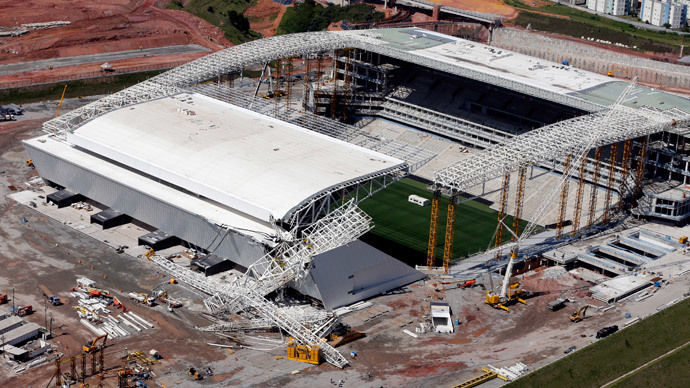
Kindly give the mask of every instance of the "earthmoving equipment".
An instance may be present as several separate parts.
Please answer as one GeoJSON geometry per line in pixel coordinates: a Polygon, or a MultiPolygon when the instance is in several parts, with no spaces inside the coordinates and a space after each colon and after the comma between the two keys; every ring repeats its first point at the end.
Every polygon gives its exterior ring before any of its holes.
{"type": "Polygon", "coordinates": [[[150,248],[144,255],[149,259],[155,255],[155,250],[152,248],[150,248]]]}
{"type": "Polygon", "coordinates": [[[200,380],[203,378],[195,368],[191,367],[190,367],[188,371],[188,375],[194,380],[200,380]]]}
{"type": "Polygon", "coordinates": [[[128,311],[125,306],[121,303],[117,297],[113,297],[113,306],[120,309],[124,313],[128,311]]]}
{"type": "Polygon", "coordinates": [[[31,167],[31,168],[35,169],[35,166],[32,160],[33,159],[28,159],[26,162],[27,167],[31,167]]]}
{"type": "Polygon", "coordinates": [[[170,297],[167,290],[164,290],[157,292],[157,296],[160,301],[166,304],[170,307],[174,308],[178,308],[183,306],[183,303],[170,297]]]}
{"type": "Polygon", "coordinates": [[[342,323],[338,323],[332,330],[327,339],[331,345],[335,348],[342,346],[346,344],[354,341],[360,338],[366,337],[366,334],[364,333],[352,330],[350,326],[342,323]]]}
{"type": "Polygon", "coordinates": [[[3,304],[8,302],[8,295],[6,294],[1,294],[0,297],[0,304],[3,304]]]}
{"type": "Polygon", "coordinates": [[[20,307],[14,307],[14,311],[11,312],[13,312],[17,315],[21,317],[29,315],[33,313],[33,309],[31,304],[26,306],[20,307]]]}
{"type": "Polygon", "coordinates": [[[105,344],[107,340],[108,335],[106,332],[106,334],[96,337],[92,342],[88,343],[83,346],[83,351],[87,353],[91,353],[97,350],[98,349],[97,344],[101,339],[102,341],[102,346],[105,347],[105,344]]]}
{"type": "Polygon", "coordinates": [[[129,293],[128,295],[134,300],[138,301],[139,302],[148,306],[153,306],[155,301],[155,297],[149,297],[147,293],[129,293]]]}
{"type": "Polygon", "coordinates": [[[320,346],[315,344],[310,345],[306,345],[298,344],[294,338],[290,337],[288,341],[287,352],[287,359],[296,361],[305,362],[317,365],[320,363],[320,346]]]}
{"type": "Polygon", "coordinates": [[[679,238],[679,243],[682,244],[687,244],[688,242],[688,236],[683,236],[679,238]]]}
{"type": "Polygon", "coordinates": [[[570,320],[573,322],[578,322],[586,318],[586,312],[589,307],[589,305],[585,305],[570,315],[570,320]]]}
{"type": "Polygon", "coordinates": [[[459,288],[463,288],[474,287],[472,286],[476,285],[476,279],[471,279],[473,280],[468,280],[461,284],[459,283],[457,287],[459,288]]]}

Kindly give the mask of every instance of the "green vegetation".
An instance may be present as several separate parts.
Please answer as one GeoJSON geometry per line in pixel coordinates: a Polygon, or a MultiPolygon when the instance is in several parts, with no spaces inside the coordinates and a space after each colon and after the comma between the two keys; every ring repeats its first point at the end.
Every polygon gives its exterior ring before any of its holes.
{"type": "Polygon", "coordinates": [[[298,4],[293,7],[287,9],[278,27],[277,34],[286,34],[299,32],[316,31],[325,30],[329,24],[337,21],[344,20],[357,23],[358,22],[377,21],[383,19],[384,14],[375,10],[373,6],[365,4],[356,4],[342,7],[330,4],[325,8],[313,0],[305,0],[303,4],[298,4]]]}
{"type": "Polygon", "coordinates": [[[612,388],[639,387],[684,387],[690,377],[690,346],[685,346],[677,351],[639,370],[627,377],[614,384],[612,388]]]}
{"type": "Polygon", "coordinates": [[[227,39],[232,42],[238,44],[259,38],[259,34],[251,30],[249,20],[242,15],[248,8],[255,4],[256,0],[191,0],[185,6],[180,0],[173,0],[166,5],[167,9],[183,10],[199,17],[220,28],[224,33],[227,39]]]}
{"type": "MultiPolygon", "coordinates": [[[[425,184],[410,178],[406,178],[386,188],[360,204],[361,209],[373,217],[374,229],[362,239],[385,252],[411,265],[426,265],[426,254],[430,221],[431,206],[421,207],[408,201],[408,195],[415,194],[430,199],[434,194],[427,189],[425,184]]],[[[497,213],[486,204],[475,201],[468,201],[457,206],[453,257],[463,257],[486,249],[496,229],[497,213]]],[[[437,262],[440,266],[442,256],[448,199],[442,196],[437,244],[437,262]]],[[[509,216],[505,222],[511,225],[513,220],[509,216]]]]}
{"type": "Polygon", "coordinates": [[[507,4],[520,10],[518,17],[513,21],[517,26],[526,27],[531,24],[532,28],[539,31],[550,32],[579,38],[583,36],[596,38],[626,45],[630,47],[636,46],[640,50],[658,52],[668,52],[679,53],[681,41],[681,35],[670,31],[655,31],[638,28],[631,24],[603,18],[598,15],[578,10],[567,6],[556,4],[539,7],[530,6],[518,0],[504,0],[507,4]],[[545,15],[543,13],[568,17],[568,19],[545,15]]]}
{"type": "MultiPolygon", "coordinates": [[[[681,302],[595,343],[508,385],[509,388],[532,387],[598,387],[687,342],[690,338],[690,325],[686,324],[690,313],[690,299],[686,299],[681,302]]],[[[618,387],[637,387],[636,381],[651,381],[653,386],[686,386],[690,373],[688,366],[687,349],[665,358],[627,378],[630,384],[619,382],[618,387]],[[655,367],[655,365],[669,366],[670,368],[655,367]],[[663,385],[662,380],[669,383],[663,385]]],[[[563,349],[570,344],[562,343],[563,349]]]]}
{"type": "Polygon", "coordinates": [[[161,73],[166,70],[155,70],[153,71],[117,75],[88,79],[54,83],[55,84],[39,85],[10,89],[0,90],[0,104],[9,103],[21,104],[46,100],[59,100],[62,94],[65,85],[68,85],[64,98],[71,98],[112,93],[117,92],[125,88],[144,81],[149,78],[161,73]]]}

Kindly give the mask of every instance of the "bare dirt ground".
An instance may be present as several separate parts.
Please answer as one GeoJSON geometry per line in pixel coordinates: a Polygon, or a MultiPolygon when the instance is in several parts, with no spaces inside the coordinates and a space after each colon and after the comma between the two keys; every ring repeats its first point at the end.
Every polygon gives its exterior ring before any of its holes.
{"type": "Polygon", "coordinates": [[[275,35],[276,30],[288,6],[276,3],[272,0],[259,0],[256,4],[245,11],[243,16],[247,17],[250,22],[251,29],[262,34],[265,37],[269,37],[275,35]]]}
{"type": "MultiPolygon", "coordinates": [[[[28,0],[4,3],[0,19],[0,26],[13,27],[28,23],[55,21],[71,21],[70,25],[32,31],[22,36],[0,38],[0,64],[108,52],[112,52],[177,45],[197,44],[215,51],[232,45],[220,30],[202,19],[183,11],[167,10],[163,8],[167,2],[163,0],[111,0],[91,1],[69,0],[28,0]]],[[[152,56],[135,60],[131,66],[159,66],[171,62],[171,58],[152,56]]],[[[28,74],[19,75],[20,80],[30,77],[46,78],[45,74],[39,73],[34,75],[28,74]]],[[[199,57],[182,54],[175,62],[199,57]]],[[[76,74],[87,72],[86,68],[74,67],[76,74]]]]}
{"type": "Polygon", "coordinates": [[[491,13],[509,17],[513,17],[517,15],[517,13],[515,9],[508,5],[502,0],[429,0],[435,3],[456,8],[480,12],[491,13]]]}

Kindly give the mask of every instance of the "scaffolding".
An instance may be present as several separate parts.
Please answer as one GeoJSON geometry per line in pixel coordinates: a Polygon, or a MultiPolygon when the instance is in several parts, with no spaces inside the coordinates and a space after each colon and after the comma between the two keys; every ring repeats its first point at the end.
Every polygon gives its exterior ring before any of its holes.
{"type": "Polygon", "coordinates": [[[607,225],[610,219],[611,205],[611,200],[614,189],[613,187],[614,179],[614,173],[617,157],[617,143],[613,143],[610,148],[609,167],[609,176],[607,181],[606,192],[603,211],[602,220],[602,224],[607,225]]]}
{"type": "Polygon", "coordinates": [[[585,181],[585,170],[587,159],[583,156],[579,171],[578,186],[576,196],[576,204],[574,216],[573,218],[571,235],[574,237],[579,229],[581,212],[582,212],[582,203],[584,191],[585,181]]]}
{"type": "Polygon", "coordinates": [[[450,263],[452,258],[454,243],[455,222],[456,214],[456,209],[458,198],[458,194],[451,194],[449,201],[447,212],[447,217],[445,233],[443,264],[443,272],[447,274],[449,271],[450,263]]]}
{"type": "Polygon", "coordinates": [[[524,194],[527,168],[524,167],[520,169],[518,177],[518,183],[517,190],[515,198],[515,213],[513,221],[513,230],[514,234],[511,239],[512,241],[516,241],[519,234],[520,225],[524,200],[524,194]]]}
{"type": "Polygon", "coordinates": [[[590,194],[589,209],[588,219],[587,224],[587,228],[591,228],[594,223],[596,210],[598,187],[598,183],[600,172],[600,168],[602,153],[602,147],[598,147],[595,153],[595,167],[594,174],[592,182],[592,189],[590,194]]]}
{"type": "MultiPolygon", "coordinates": [[[[510,172],[506,172],[503,178],[502,187],[501,186],[500,206],[498,214],[496,239],[495,240],[495,246],[496,248],[500,247],[503,243],[504,226],[503,225],[504,218],[507,213],[507,207],[509,188],[510,176],[510,172]]],[[[500,251],[497,251],[497,257],[500,256],[500,251]]]]}
{"type": "MultiPolygon", "coordinates": [[[[566,180],[563,184],[559,204],[559,210],[557,223],[556,228],[557,228],[555,237],[559,240],[562,236],[562,232],[564,224],[566,211],[567,207],[567,202],[569,191],[569,180],[566,180]]],[[[564,175],[569,173],[571,167],[570,163],[571,159],[571,155],[568,155],[564,164],[564,175]]]]}
{"type": "Polygon", "coordinates": [[[438,231],[439,220],[440,204],[441,194],[440,190],[435,190],[433,195],[432,202],[430,225],[430,230],[429,234],[427,256],[427,266],[430,270],[435,265],[436,246],[436,242],[438,231]]]}

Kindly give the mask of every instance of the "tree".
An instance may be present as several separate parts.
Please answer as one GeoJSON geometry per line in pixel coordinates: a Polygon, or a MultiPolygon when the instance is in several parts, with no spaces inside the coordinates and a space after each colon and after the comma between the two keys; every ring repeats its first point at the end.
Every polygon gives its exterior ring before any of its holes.
{"type": "Polygon", "coordinates": [[[245,34],[249,32],[250,26],[249,20],[241,14],[240,14],[233,10],[228,13],[228,18],[230,23],[237,29],[245,34]]]}

